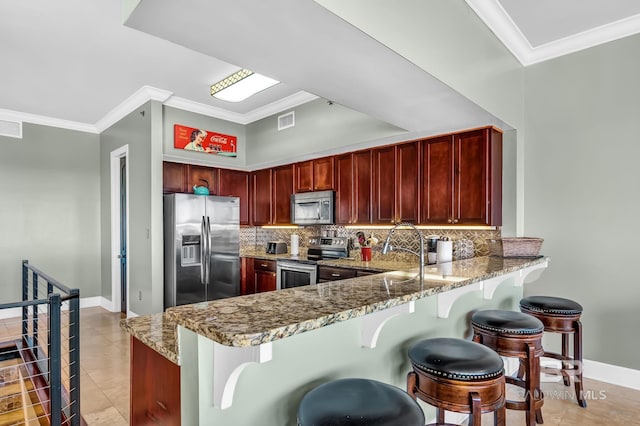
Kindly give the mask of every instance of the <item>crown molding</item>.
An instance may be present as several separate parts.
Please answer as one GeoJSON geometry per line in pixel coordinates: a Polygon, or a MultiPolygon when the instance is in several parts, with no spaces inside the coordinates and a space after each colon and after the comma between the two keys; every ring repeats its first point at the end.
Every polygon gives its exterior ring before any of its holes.
{"type": "Polygon", "coordinates": [[[498,0],[464,0],[523,66],[528,66],[572,53],[632,35],[640,33],[640,14],[636,15],[560,39],[539,46],[533,47],[501,5],[498,0]]]}
{"type": "Polygon", "coordinates": [[[173,96],[164,103],[164,105],[224,120],[233,122],[238,124],[245,125],[277,113],[289,108],[292,108],[318,98],[319,97],[303,91],[300,91],[292,95],[253,110],[245,114],[237,113],[208,105],[173,96]]]}
{"type": "Polygon", "coordinates": [[[8,110],[0,109],[0,120],[14,121],[19,122],[25,122],[40,125],[53,127],[72,130],[96,134],[100,133],[94,125],[78,122],[59,119],[38,115],[8,110]]]}
{"type": "Polygon", "coordinates": [[[174,96],[171,92],[149,86],[143,86],[124,101],[109,112],[94,125],[90,124],[65,120],[8,110],[0,109],[0,119],[4,120],[24,122],[85,132],[100,134],[148,101],[157,101],[169,106],[188,111],[245,125],[258,120],[319,98],[317,96],[301,91],[282,99],[253,110],[245,114],[236,113],[219,108],[195,102],[174,96]]]}
{"type": "Polygon", "coordinates": [[[152,100],[161,102],[163,103],[172,96],[172,92],[148,86],[143,86],[137,91],[98,121],[95,126],[100,134],[101,133],[120,120],[145,103],[152,100]]]}

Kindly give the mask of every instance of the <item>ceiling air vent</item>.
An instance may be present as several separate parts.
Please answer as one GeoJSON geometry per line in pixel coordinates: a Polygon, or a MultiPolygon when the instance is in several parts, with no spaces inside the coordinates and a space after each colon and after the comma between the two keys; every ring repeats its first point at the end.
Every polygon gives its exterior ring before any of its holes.
{"type": "Polygon", "coordinates": [[[288,113],[278,116],[278,131],[286,129],[295,126],[295,113],[296,112],[292,111],[288,113]]]}
{"type": "Polygon", "coordinates": [[[0,136],[6,136],[16,138],[22,138],[22,122],[17,122],[5,120],[0,120],[0,136]]]}

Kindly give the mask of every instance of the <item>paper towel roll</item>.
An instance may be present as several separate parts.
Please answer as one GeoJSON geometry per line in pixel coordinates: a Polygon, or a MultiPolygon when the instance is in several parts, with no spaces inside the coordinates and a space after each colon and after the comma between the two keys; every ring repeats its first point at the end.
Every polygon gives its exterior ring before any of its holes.
{"type": "Polygon", "coordinates": [[[451,240],[448,241],[444,240],[439,240],[437,243],[437,263],[452,262],[452,249],[453,245],[451,240]]]}
{"type": "Polygon", "coordinates": [[[290,249],[290,254],[293,255],[298,255],[299,251],[299,236],[296,234],[292,234],[291,236],[290,249]]]}

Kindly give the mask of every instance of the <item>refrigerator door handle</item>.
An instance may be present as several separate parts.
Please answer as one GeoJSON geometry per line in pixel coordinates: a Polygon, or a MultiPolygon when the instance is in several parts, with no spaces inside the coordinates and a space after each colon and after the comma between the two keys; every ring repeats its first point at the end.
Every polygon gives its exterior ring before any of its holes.
{"type": "Polygon", "coordinates": [[[207,256],[206,278],[206,284],[209,285],[211,284],[211,273],[210,269],[211,261],[211,248],[210,223],[210,219],[208,215],[206,218],[206,224],[207,246],[207,251],[206,258],[207,256]]]}
{"type": "Polygon", "coordinates": [[[206,240],[205,219],[202,215],[201,227],[200,244],[200,264],[201,284],[206,284],[205,277],[206,277],[205,272],[205,266],[206,244],[206,240]]]}

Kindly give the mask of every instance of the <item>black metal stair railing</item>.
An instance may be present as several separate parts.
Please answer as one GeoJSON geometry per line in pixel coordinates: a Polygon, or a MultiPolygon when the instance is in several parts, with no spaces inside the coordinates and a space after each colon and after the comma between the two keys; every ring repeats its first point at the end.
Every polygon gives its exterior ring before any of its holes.
{"type": "Polygon", "coordinates": [[[0,304],[0,310],[20,308],[22,313],[19,319],[8,318],[2,321],[8,333],[0,334],[0,360],[19,360],[13,368],[21,383],[23,404],[5,403],[0,404],[0,415],[5,411],[23,411],[26,423],[75,426],[81,424],[80,404],[80,325],[79,289],[70,289],[24,260],[22,264],[22,302],[0,304]]]}

